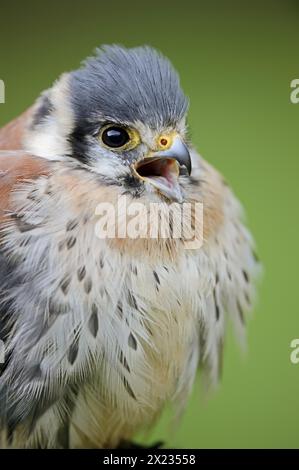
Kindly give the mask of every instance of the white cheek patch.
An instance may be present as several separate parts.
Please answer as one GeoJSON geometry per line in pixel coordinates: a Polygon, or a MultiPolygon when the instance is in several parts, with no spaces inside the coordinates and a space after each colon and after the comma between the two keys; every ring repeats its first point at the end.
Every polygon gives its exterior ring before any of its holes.
{"type": "MultiPolygon", "coordinates": [[[[49,115],[41,123],[36,125],[33,129],[28,130],[25,136],[24,145],[26,150],[35,155],[51,160],[62,160],[65,154],[71,154],[71,146],[68,141],[68,137],[74,128],[74,123],[73,114],[69,100],[69,74],[63,74],[60,79],[56,82],[51,90],[49,90],[49,97],[53,109],[49,115]]],[[[41,102],[42,98],[37,102],[37,109],[41,102]]]]}

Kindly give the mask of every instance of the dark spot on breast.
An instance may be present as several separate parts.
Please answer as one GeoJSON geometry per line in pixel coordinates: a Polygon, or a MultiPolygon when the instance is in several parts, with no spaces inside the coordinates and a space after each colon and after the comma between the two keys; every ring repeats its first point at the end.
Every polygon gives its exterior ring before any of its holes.
{"type": "Polygon", "coordinates": [[[132,270],[133,274],[137,276],[138,275],[138,271],[136,266],[134,266],[132,270]]]}
{"type": "Polygon", "coordinates": [[[248,273],[244,270],[242,271],[243,275],[244,278],[247,283],[249,282],[249,277],[248,273]]]}
{"type": "Polygon", "coordinates": [[[79,349],[79,339],[76,331],[75,334],[75,338],[68,350],[67,358],[70,364],[73,365],[77,357],[79,349]]]}
{"type": "Polygon", "coordinates": [[[100,288],[100,295],[102,298],[106,296],[107,298],[108,296],[108,292],[106,288],[102,286],[100,288]]]}
{"type": "Polygon", "coordinates": [[[64,277],[60,283],[60,287],[64,295],[67,295],[71,281],[71,277],[72,276],[68,275],[64,277]]]}
{"type": "Polygon", "coordinates": [[[65,240],[63,240],[59,242],[58,247],[58,251],[61,252],[65,246],[65,240]]]}
{"type": "Polygon", "coordinates": [[[145,325],[147,332],[148,330],[149,335],[153,337],[153,332],[149,325],[149,324],[146,323],[145,325]]]}
{"type": "Polygon", "coordinates": [[[199,186],[201,182],[200,179],[195,178],[191,176],[187,179],[189,179],[190,184],[195,186],[199,186]]]}
{"type": "Polygon", "coordinates": [[[124,366],[127,371],[130,372],[130,368],[128,364],[127,360],[122,351],[121,351],[119,355],[119,359],[120,363],[124,366]]]}
{"type": "Polygon", "coordinates": [[[50,317],[51,316],[56,316],[66,314],[69,310],[70,307],[68,303],[55,302],[52,298],[51,300],[50,298],[48,308],[50,317]]]}
{"type": "Polygon", "coordinates": [[[81,282],[84,278],[86,274],[86,270],[85,266],[81,266],[77,271],[77,276],[79,281],[81,282]]]}
{"type": "Polygon", "coordinates": [[[237,307],[240,319],[243,325],[244,323],[245,325],[245,319],[243,310],[238,300],[237,302],[237,307]]]}
{"type": "Polygon", "coordinates": [[[137,310],[138,310],[138,305],[135,297],[130,291],[128,294],[128,302],[130,306],[137,310]]]}
{"type": "Polygon", "coordinates": [[[160,284],[160,280],[158,275],[156,271],[153,271],[153,274],[158,284],[160,284]]]}
{"type": "Polygon", "coordinates": [[[86,294],[89,294],[91,292],[92,288],[92,281],[90,277],[88,277],[84,282],[84,292],[85,290],[86,294]]]}
{"type": "Polygon", "coordinates": [[[48,309],[49,315],[46,316],[44,323],[42,326],[38,336],[38,339],[42,338],[50,329],[54,324],[59,315],[63,315],[67,313],[69,310],[69,304],[57,303],[51,299],[49,300],[48,309]]]}
{"type": "Polygon", "coordinates": [[[68,449],[69,447],[69,424],[66,422],[61,425],[58,430],[56,436],[57,443],[60,448],[64,449],[68,449]]]}
{"type": "Polygon", "coordinates": [[[136,397],[128,381],[124,376],[123,378],[123,383],[126,390],[131,397],[132,398],[135,400],[136,400],[136,397]]]}
{"type": "Polygon", "coordinates": [[[129,347],[133,348],[131,349],[137,350],[137,341],[135,337],[131,332],[128,338],[128,343],[129,347]]]}
{"type": "Polygon", "coordinates": [[[98,310],[96,305],[94,303],[92,306],[92,312],[89,320],[88,327],[93,337],[96,338],[98,330],[99,325],[98,322],[98,310]]]}
{"type": "Polygon", "coordinates": [[[91,308],[92,314],[98,314],[98,309],[96,305],[94,304],[92,304],[92,310],[91,308]]]}
{"type": "Polygon", "coordinates": [[[216,272],[215,281],[216,284],[220,283],[219,282],[219,276],[218,272],[216,272]]]}
{"type": "Polygon", "coordinates": [[[49,183],[48,183],[45,189],[44,194],[50,196],[53,194],[52,185],[49,183]]]}
{"type": "Polygon", "coordinates": [[[164,270],[167,272],[169,272],[169,269],[165,266],[163,266],[164,270]]]}
{"type": "Polygon", "coordinates": [[[214,288],[213,293],[215,307],[215,311],[216,319],[218,321],[220,317],[220,311],[216,296],[216,291],[214,288]]]}
{"type": "Polygon", "coordinates": [[[170,234],[172,238],[174,234],[173,233],[173,214],[174,213],[170,212],[169,219],[169,224],[170,234]]]}
{"type": "Polygon", "coordinates": [[[83,220],[83,224],[86,225],[90,218],[89,215],[84,215],[83,220]]]}
{"type": "Polygon", "coordinates": [[[31,237],[27,237],[29,238],[24,238],[21,242],[19,246],[22,247],[27,247],[31,241],[31,237]]]}
{"type": "Polygon", "coordinates": [[[24,233],[35,229],[39,226],[38,225],[34,225],[26,222],[22,217],[18,216],[14,216],[13,218],[15,219],[17,227],[21,233],[24,233]]]}
{"type": "Polygon", "coordinates": [[[31,201],[35,201],[37,197],[37,195],[38,193],[36,189],[34,190],[33,190],[28,194],[27,199],[31,201]]]}
{"type": "Polygon", "coordinates": [[[68,232],[73,230],[78,226],[78,222],[75,218],[74,220],[69,221],[66,226],[66,231],[68,232]]]}
{"type": "Polygon", "coordinates": [[[67,248],[70,249],[76,244],[76,238],[72,236],[68,238],[67,241],[67,248]]]}
{"type": "Polygon", "coordinates": [[[100,268],[103,269],[104,267],[104,262],[102,257],[100,255],[99,262],[100,268]]]}
{"type": "Polygon", "coordinates": [[[14,426],[13,426],[9,423],[7,423],[6,428],[6,435],[7,443],[10,445],[12,445],[14,436],[14,426]]]}
{"type": "Polygon", "coordinates": [[[122,303],[120,302],[118,302],[117,307],[117,313],[120,319],[121,318],[122,320],[123,316],[123,310],[122,303]]]}

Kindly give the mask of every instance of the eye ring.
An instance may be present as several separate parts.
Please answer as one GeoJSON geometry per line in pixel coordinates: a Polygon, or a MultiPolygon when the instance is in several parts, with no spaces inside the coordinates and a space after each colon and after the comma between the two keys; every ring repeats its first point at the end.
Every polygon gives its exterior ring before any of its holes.
{"type": "Polygon", "coordinates": [[[102,128],[100,132],[99,138],[102,144],[107,148],[114,151],[127,150],[132,149],[137,146],[140,142],[139,135],[136,130],[128,128],[124,126],[116,124],[108,124],[102,128]]]}

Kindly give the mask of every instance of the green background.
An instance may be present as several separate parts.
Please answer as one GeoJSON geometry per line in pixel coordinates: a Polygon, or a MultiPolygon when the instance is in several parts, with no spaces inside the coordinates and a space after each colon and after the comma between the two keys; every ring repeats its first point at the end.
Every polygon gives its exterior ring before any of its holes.
{"type": "Polygon", "coordinates": [[[207,400],[201,398],[200,387],[196,387],[182,421],[168,428],[166,416],[150,435],[142,438],[143,442],[163,438],[168,446],[209,448],[246,447],[299,447],[299,366],[290,363],[290,341],[299,337],[298,267],[299,123],[299,106],[290,103],[290,81],[299,76],[299,1],[208,2],[194,1],[95,1],[16,1],[8,3],[0,1],[0,78],[6,82],[6,104],[0,105],[0,124],[4,124],[27,107],[43,89],[47,88],[60,73],[77,67],[82,59],[91,54],[95,46],[105,43],[120,43],[130,46],[149,44],[158,48],[170,58],[180,73],[183,86],[191,101],[190,122],[192,138],[203,156],[223,172],[246,207],[249,224],[257,241],[258,251],[264,265],[264,278],[259,291],[259,301],[249,325],[248,353],[244,356],[240,352],[233,335],[229,334],[225,355],[223,380],[215,394],[207,400]]]}

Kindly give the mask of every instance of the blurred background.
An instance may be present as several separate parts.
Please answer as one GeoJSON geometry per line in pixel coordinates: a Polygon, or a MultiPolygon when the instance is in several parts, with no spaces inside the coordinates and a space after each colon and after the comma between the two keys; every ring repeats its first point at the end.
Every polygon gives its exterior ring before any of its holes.
{"type": "Polygon", "coordinates": [[[6,104],[0,104],[0,126],[20,113],[63,72],[78,67],[81,60],[90,55],[95,47],[105,43],[119,43],[129,46],[149,44],[159,49],[170,58],[180,74],[183,87],[191,102],[189,123],[193,140],[201,154],[224,174],[245,206],[249,225],[257,241],[258,253],[264,264],[264,278],[259,291],[259,300],[248,329],[248,353],[241,355],[231,331],[228,335],[225,353],[223,378],[217,391],[207,400],[202,398],[198,383],[181,422],[169,428],[168,413],[149,435],[139,437],[140,442],[152,443],[155,439],[164,440],[168,447],[225,448],[299,447],[299,366],[290,362],[290,340],[299,337],[298,213],[299,179],[299,106],[290,102],[290,82],[299,76],[299,1],[291,0],[253,1],[193,1],[189,0],[139,1],[66,0],[22,1],[1,2],[0,51],[0,78],[6,83],[6,104]]]}

